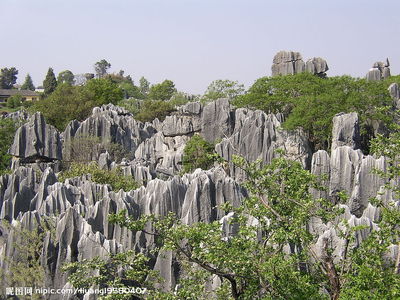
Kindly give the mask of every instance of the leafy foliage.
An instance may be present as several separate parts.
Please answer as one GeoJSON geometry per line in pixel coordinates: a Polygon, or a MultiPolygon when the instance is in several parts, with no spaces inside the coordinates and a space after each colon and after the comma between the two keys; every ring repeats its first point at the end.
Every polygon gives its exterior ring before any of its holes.
{"type": "Polygon", "coordinates": [[[129,191],[138,188],[138,184],[135,182],[131,176],[125,176],[120,168],[117,168],[110,171],[101,169],[99,167],[96,163],[85,164],[83,163],[71,163],[71,164],[68,170],[61,172],[58,178],[60,182],[64,182],[68,178],[79,177],[85,175],[89,175],[91,180],[96,183],[101,184],[110,184],[114,191],[119,191],[121,188],[125,191],[129,191]]]}
{"type": "Polygon", "coordinates": [[[80,135],[75,137],[69,142],[64,142],[65,147],[64,154],[64,163],[68,163],[72,162],[79,163],[88,163],[98,159],[100,153],[108,152],[112,161],[119,162],[123,159],[121,158],[133,159],[132,154],[127,151],[122,145],[108,141],[103,141],[98,137],[92,136],[80,135]]]}
{"type": "Polygon", "coordinates": [[[215,100],[221,98],[228,98],[233,99],[240,95],[244,94],[245,89],[243,84],[239,84],[237,81],[225,80],[214,80],[208,87],[205,93],[202,98],[205,101],[210,101],[215,100]]]}
{"type": "Polygon", "coordinates": [[[16,94],[11,96],[7,99],[7,107],[12,108],[16,108],[21,106],[22,104],[22,98],[23,98],[20,94],[16,94]]]}
{"type": "Polygon", "coordinates": [[[47,96],[54,92],[57,87],[57,81],[54,72],[52,68],[49,68],[44,81],[43,80],[44,95],[47,96]]]}
{"type": "Polygon", "coordinates": [[[66,83],[60,84],[52,94],[45,99],[37,102],[33,105],[32,110],[39,111],[43,114],[48,122],[60,130],[64,130],[65,126],[72,120],[76,119],[81,121],[89,116],[93,107],[99,106],[110,103],[117,104],[123,97],[123,91],[113,83],[105,79],[93,79],[88,81],[86,85],[82,86],[72,86],[66,83]]]}
{"type": "Polygon", "coordinates": [[[0,118],[0,174],[5,170],[7,170],[10,166],[11,160],[11,156],[12,155],[8,154],[8,150],[11,146],[14,139],[14,136],[16,129],[15,123],[10,119],[6,118],[0,118]]]}
{"type": "MultiPolygon", "coordinates": [[[[39,225],[32,231],[25,228],[19,223],[15,223],[12,225],[4,221],[3,225],[7,230],[11,232],[14,237],[14,241],[13,246],[15,251],[11,257],[5,257],[5,261],[9,267],[9,272],[6,273],[0,272],[3,286],[8,286],[13,287],[17,286],[37,288],[43,287],[45,274],[45,270],[41,263],[41,256],[43,248],[44,240],[47,234],[54,235],[55,224],[51,218],[44,218],[39,225]]],[[[41,299],[41,295],[34,294],[31,296],[21,296],[21,299],[41,299]]]]}
{"type": "Polygon", "coordinates": [[[155,100],[169,100],[173,95],[176,91],[176,89],[174,83],[170,80],[165,80],[161,83],[157,84],[151,86],[149,91],[148,98],[155,100]]]}
{"type": "Polygon", "coordinates": [[[174,106],[171,102],[160,100],[144,100],[140,106],[138,112],[134,117],[138,120],[142,122],[150,122],[156,118],[157,118],[161,121],[162,121],[166,118],[165,117],[171,114],[171,112],[175,111],[175,107],[174,106]]]}
{"type": "Polygon", "coordinates": [[[141,94],[142,94],[146,97],[148,95],[150,88],[150,83],[147,79],[142,76],[139,81],[139,87],[141,94]]]}
{"type": "Polygon", "coordinates": [[[0,70],[0,88],[3,89],[12,89],[14,84],[15,84],[17,79],[18,71],[15,67],[10,67],[12,68],[4,68],[0,70]]]}
{"type": "Polygon", "coordinates": [[[102,78],[107,74],[107,70],[111,67],[111,64],[107,61],[104,59],[103,59],[100,61],[95,63],[94,67],[97,77],[98,78],[102,78]]]}
{"type": "MultiPolygon", "coordinates": [[[[283,112],[287,117],[284,125],[286,129],[302,128],[307,132],[316,149],[328,149],[330,145],[332,126],[332,117],[339,112],[348,112],[357,111],[361,120],[362,130],[364,134],[371,131],[370,121],[382,122],[387,125],[394,121],[391,113],[392,101],[387,91],[388,85],[396,79],[391,77],[385,81],[378,81],[368,82],[364,79],[356,79],[348,76],[321,78],[306,72],[294,75],[267,77],[259,78],[249,90],[247,94],[237,97],[233,103],[237,106],[263,110],[268,113],[283,112]]],[[[368,140],[362,149],[368,151],[368,140]]]]}
{"type": "MultiPolygon", "coordinates": [[[[88,288],[94,286],[101,288],[118,288],[130,286],[138,288],[149,288],[154,281],[146,280],[150,276],[156,279],[156,272],[149,269],[147,264],[149,260],[145,255],[130,250],[126,252],[117,254],[110,254],[106,260],[98,257],[90,260],[84,260],[80,262],[76,262],[67,264],[62,267],[62,271],[72,273],[69,277],[69,282],[76,288],[88,288]],[[93,272],[93,270],[98,270],[98,272],[93,272]]],[[[124,294],[111,294],[101,299],[130,299],[137,293],[128,293],[124,294]]]]}
{"type": "Polygon", "coordinates": [[[215,160],[215,156],[214,145],[210,143],[203,139],[200,135],[196,134],[188,141],[184,149],[183,162],[183,172],[187,173],[193,171],[197,168],[200,168],[204,170],[209,169],[213,164],[215,160]]]}
{"type": "Polygon", "coordinates": [[[25,90],[29,90],[34,91],[35,89],[35,85],[34,87],[32,79],[30,75],[31,74],[27,74],[24,82],[21,87],[21,89],[25,90]]]}
{"type": "Polygon", "coordinates": [[[58,74],[57,80],[58,84],[66,83],[70,85],[73,85],[74,83],[74,79],[75,77],[73,73],[69,70],[64,70],[58,74]]]}

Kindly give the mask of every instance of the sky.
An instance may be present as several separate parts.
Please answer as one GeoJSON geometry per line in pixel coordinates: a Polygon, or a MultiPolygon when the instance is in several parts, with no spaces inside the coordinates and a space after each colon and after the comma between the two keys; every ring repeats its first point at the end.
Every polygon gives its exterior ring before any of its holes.
{"type": "Polygon", "coordinates": [[[49,67],[53,68],[56,74],[67,69],[76,74],[94,72],[93,65],[103,58],[112,64],[110,72],[117,72],[122,69],[133,78],[137,84],[142,75],[154,84],[167,79],[173,80],[178,90],[194,94],[202,94],[214,79],[230,79],[249,86],[258,78],[271,75],[272,59],[279,50],[299,51],[305,60],[314,57],[325,58],[329,67],[328,76],[347,75],[363,78],[374,62],[389,58],[392,76],[400,73],[400,0],[394,0],[313,0],[296,1],[277,0],[107,0],[0,0],[0,67],[15,67],[19,70],[18,83],[22,84],[27,73],[31,75],[35,85],[41,85],[49,67]]]}

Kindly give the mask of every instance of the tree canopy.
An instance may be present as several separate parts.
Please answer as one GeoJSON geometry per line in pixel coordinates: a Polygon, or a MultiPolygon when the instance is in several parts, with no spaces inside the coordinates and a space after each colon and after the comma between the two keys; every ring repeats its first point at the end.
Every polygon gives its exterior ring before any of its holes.
{"type": "Polygon", "coordinates": [[[214,80],[208,87],[204,95],[203,94],[203,99],[206,101],[215,100],[221,98],[228,98],[233,99],[240,95],[244,94],[245,89],[243,84],[239,84],[237,81],[225,80],[214,80]]]}
{"type": "Polygon", "coordinates": [[[15,67],[10,67],[12,68],[4,68],[0,70],[0,88],[3,89],[12,89],[14,84],[15,84],[17,79],[18,71],[15,67]]]}
{"type": "Polygon", "coordinates": [[[49,123],[55,126],[60,130],[64,130],[65,126],[72,120],[76,119],[81,121],[89,116],[93,107],[99,106],[110,103],[117,104],[123,97],[123,92],[117,85],[106,79],[91,79],[83,86],[72,86],[66,83],[59,84],[54,92],[49,96],[46,99],[36,102],[31,109],[41,111],[49,123]]]}
{"type": "MultiPolygon", "coordinates": [[[[387,125],[393,122],[393,116],[391,108],[393,103],[387,89],[390,83],[400,81],[396,76],[384,81],[368,81],[347,76],[321,78],[306,72],[301,74],[260,78],[252,85],[246,94],[236,98],[232,103],[238,107],[245,107],[253,109],[260,109],[268,113],[282,112],[286,118],[284,125],[286,129],[303,128],[309,135],[309,139],[313,143],[315,150],[322,149],[328,149],[330,145],[333,116],[340,112],[348,112],[357,111],[361,120],[361,127],[364,135],[371,131],[370,125],[373,120],[387,125]]],[[[363,147],[364,151],[368,152],[368,140],[372,137],[367,137],[366,143],[363,147]]]]}
{"type": "Polygon", "coordinates": [[[169,100],[173,95],[176,91],[175,84],[170,80],[165,80],[161,83],[152,85],[149,91],[148,98],[155,100],[169,100]]]}
{"type": "Polygon", "coordinates": [[[97,78],[102,78],[107,74],[107,70],[111,67],[111,64],[107,61],[104,59],[101,60],[95,63],[94,67],[97,78]]]}
{"type": "Polygon", "coordinates": [[[69,70],[66,70],[59,73],[57,79],[58,84],[65,83],[72,85],[74,84],[74,77],[75,77],[73,73],[69,70]]]}
{"type": "Polygon", "coordinates": [[[57,81],[53,70],[51,67],[49,68],[44,81],[43,82],[44,94],[47,96],[54,92],[57,87],[57,81]]]}
{"type": "Polygon", "coordinates": [[[25,90],[29,90],[33,91],[35,90],[35,86],[34,85],[31,77],[30,74],[27,74],[24,82],[22,86],[21,85],[21,89],[25,90]]]}

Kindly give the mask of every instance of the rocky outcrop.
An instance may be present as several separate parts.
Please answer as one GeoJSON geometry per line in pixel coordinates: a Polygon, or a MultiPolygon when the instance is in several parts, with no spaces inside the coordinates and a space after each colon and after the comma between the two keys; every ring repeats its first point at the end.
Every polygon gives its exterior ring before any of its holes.
{"type": "MultiPolygon", "coordinates": [[[[101,106],[94,108],[91,116],[83,122],[73,121],[68,124],[63,134],[64,142],[64,155],[66,160],[69,160],[73,157],[74,147],[83,147],[88,143],[88,139],[98,139],[92,142],[105,145],[110,144],[121,145],[127,155],[130,153],[134,153],[140,143],[154,135],[156,131],[150,123],[144,124],[135,120],[131,114],[125,110],[111,104],[101,106]],[[74,140],[79,142],[74,144],[74,140]]],[[[102,150],[99,147],[99,151],[86,151],[87,152],[93,152],[87,160],[97,160],[102,150]]],[[[85,151],[84,149],[78,149],[78,151],[85,151]]]]}
{"type": "Polygon", "coordinates": [[[393,100],[394,104],[394,106],[398,109],[400,109],[400,89],[397,83],[392,83],[388,88],[389,93],[393,100]]]}
{"type": "MultiPolygon", "coordinates": [[[[254,161],[260,159],[264,164],[269,163],[276,154],[276,149],[284,149],[287,156],[298,160],[305,166],[309,166],[311,158],[311,150],[306,137],[301,131],[297,131],[289,132],[281,128],[281,116],[272,114],[268,115],[261,111],[253,111],[245,109],[237,109],[235,112],[235,123],[234,130],[231,136],[223,139],[220,143],[216,145],[216,150],[226,161],[231,161],[233,155],[238,155],[242,156],[249,161],[254,161]]],[[[244,174],[231,163],[229,167],[231,176],[238,180],[244,180],[244,174]]]]}
{"type": "Polygon", "coordinates": [[[273,60],[273,64],[271,68],[272,72],[272,76],[281,75],[295,74],[299,73],[304,72],[305,68],[305,64],[300,53],[291,51],[280,51],[274,56],[273,60]]]}
{"type": "Polygon", "coordinates": [[[336,115],[333,119],[332,142],[332,150],[334,150],[338,147],[346,145],[354,149],[358,149],[360,145],[360,141],[361,139],[360,134],[358,114],[354,112],[349,114],[340,113],[336,115]]]}
{"type": "MultiPolygon", "coordinates": [[[[7,257],[18,257],[14,244],[19,242],[17,231],[18,224],[30,231],[47,228],[44,237],[44,244],[40,258],[41,264],[44,268],[46,286],[57,288],[69,287],[67,276],[60,268],[66,263],[100,256],[106,260],[109,255],[130,249],[148,254],[150,258],[150,267],[160,271],[165,280],[161,287],[166,290],[174,289],[181,273],[172,252],[156,253],[154,236],[139,232],[133,232],[110,223],[108,219],[109,214],[126,210],[128,215],[136,218],[148,214],[164,216],[171,212],[175,213],[183,224],[219,221],[227,239],[236,233],[238,229],[234,222],[235,214],[221,210],[220,206],[227,202],[237,207],[248,194],[239,183],[245,179],[245,173],[230,163],[234,154],[242,156],[249,161],[260,160],[262,164],[268,164],[276,155],[276,149],[284,149],[288,157],[299,161],[315,175],[325,177],[322,182],[328,189],[311,191],[315,197],[330,198],[333,203],[340,203],[339,195],[344,191],[348,197],[346,203],[339,204],[344,210],[343,218],[348,219],[350,226],[367,225],[366,229],[357,233],[355,240],[359,244],[375,227],[381,210],[370,203],[370,198],[378,197],[386,203],[393,202],[395,198],[392,193],[383,189],[385,181],[371,171],[375,169],[386,170],[386,159],[364,155],[359,148],[360,137],[358,115],[354,113],[336,115],[333,124],[331,153],[321,150],[312,154],[306,135],[301,130],[289,131],[282,129],[283,116],[245,109],[233,109],[226,98],[203,106],[199,103],[190,103],[181,107],[162,122],[158,120],[145,124],[135,121],[132,115],[123,109],[110,105],[94,109],[92,115],[84,122],[72,121],[64,132],[64,153],[71,154],[70,142],[79,137],[95,137],[100,142],[109,142],[120,145],[132,155],[117,162],[109,151],[102,151],[93,156],[102,169],[111,170],[117,167],[143,185],[139,189],[128,191],[116,191],[109,185],[96,184],[86,175],[59,182],[54,167],[38,170],[31,165],[23,166],[18,160],[44,158],[48,160],[57,160],[69,156],[61,155],[61,137],[54,128],[46,124],[41,114],[36,114],[19,129],[11,151],[17,160],[12,173],[0,176],[0,218],[8,221],[10,227],[0,227],[0,267],[6,272],[10,271],[7,257]],[[183,151],[187,142],[195,132],[211,142],[220,141],[214,148],[228,163],[215,166],[209,170],[198,169],[189,174],[180,175],[183,151]]],[[[320,256],[326,239],[335,246],[334,253],[338,258],[342,254],[344,245],[333,224],[325,224],[315,217],[309,225],[311,230],[320,236],[315,246],[315,253],[320,256]]],[[[323,63],[315,62],[316,75],[324,69],[323,63]]],[[[391,95],[396,95],[396,87],[391,86],[391,95]]],[[[252,225],[257,225],[257,219],[251,218],[252,225]]]]}
{"type": "Polygon", "coordinates": [[[214,101],[205,106],[202,114],[201,125],[201,134],[207,141],[212,142],[222,138],[230,136],[232,132],[232,126],[234,122],[234,118],[231,109],[232,111],[229,101],[229,99],[225,98],[214,101]]]}
{"type": "Polygon", "coordinates": [[[23,162],[28,163],[32,163],[38,160],[41,161],[48,162],[56,160],[62,160],[62,145],[60,136],[57,130],[53,126],[46,124],[44,117],[41,113],[37,112],[30,118],[28,122],[21,126],[17,131],[12,145],[10,150],[10,154],[18,158],[23,162]]]}
{"type": "Polygon", "coordinates": [[[375,62],[372,67],[368,72],[365,78],[369,81],[377,81],[385,79],[389,77],[390,77],[390,64],[388,59],[386,59],[386,62],[375,62]]]}
{"type": "MultiPolygon", "coordinates": [[[[24,220],[34,217],[36,221],[28,221],[29,228],[33,229],[43,222],[44,216],[52,222],[54,228],[46,235],[41,260],[46,272],[46,282],[56,289],[66,286],[67,274],[61,271],[61,266],[69,262],[93,258],[97,256],[107,258],[109,254],[129,249],[135,249],[147,252],[154,247],[154,237],[141,233],[135,233],[108,223],[108,215],[126,209],[130,216],[138,217],[144,214],[150,214],[165,215],[173,211],[185,224],[192,224],[199,221],[208,222],[218,220],[223,217],[226,213],[216,207],[228,201],[234,206],[239,204],[247,192],[242,188],[220,168],[205,171],[198,169],[193,173],[180,177],[176,176],[166,181],[155,179],[149,181],[147,185],[135,190],[127,192],[122,191],[112,191],[108,185],[101,185],[90,182],[85,176],[68,180],[64,183],[57,182],[53,171],[49,168],[42,176],[39,183],[35,186],[32,182],[37,182],[37,178],[30,178],[32,197],[24,197],[25,207],[12,210],[7,218],[10,222],[14,220],[24,220]]],[[[19,172],[29,178],[29,169],[20,167],[13,175],[1,177],[2,183],[2,196],[7,198],[2,202],[2,211],[9,212],[7,203],[15,199],[10,193],[15,184],[12,176],[22,178],[19,172]],[[6,193],[3,188],[3,183],[6,188],[6,193]]],[[[155,268],[162,269],[162,273],[168,274],[170,284],[168,288],[172,287],[178,275],[173,268],[173,258],[156,255],[154,258],[155,268]]],[[[12,232],[4,229],[0,245],[6,245],[4,251],[12,255],[12,232]]],[[[4,257],[0,259],[0,265],[7,269],[7,265],[4,257]]],[[[29,187],[28,181],[22,187],[29,187]]]]}
{"type": "Polygon", "coordinates": [[[272,76],[294,74],[301,73],[305,71],[321,77],[326,77],[326,73],[329,69],[327,63],[325,59],[318,57],[310,58],[305,64],[300,53],[291,51],[280,51],[275,55],[273,60],[273,64],[271,68],[272,72],[272,76]]]}
{"type": "Polygon", "coordinates": [[[329,69],[329,68],[325,59],[318,57],[319,58],[314,57],[314,58],[307,60],[305,67],[305,71],[316,75],[320,77],[326,77],[326,73],[329,69]]]}

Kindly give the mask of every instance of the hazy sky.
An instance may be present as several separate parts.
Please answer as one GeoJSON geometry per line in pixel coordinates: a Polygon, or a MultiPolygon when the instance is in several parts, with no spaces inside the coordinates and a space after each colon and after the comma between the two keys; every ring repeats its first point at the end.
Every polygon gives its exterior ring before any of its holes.
{"type": "Polygon", "coordinates": [[[112,64],[111,71],[116,72],[122,69],[136,81],[144,75],[152,84],[167,79],[173,80],[179,90],[191,93],[203,93],[210,82],[216,79],[226,79],[237,80],[247,86],[253,83],[257,78],[271,74],[271,65],[274,54],[280,50],[300,51],[304,60],[314,57],[322,57],[326,59],[330,68],[328,76],[347,74],[358,77],[363,77],[375,61],[383,61],[387,56],[390,61],[392,74],[400,74],[400,0],[394,0],[318,0],[312,1],[262,0],[141,0],[0,0],[0,67],[16,67],[19,71],[18,82],[22,83],[26,74],[30,72],[35,85],[41,85],[48,68],[53,67],[56,75],[67,68],[74,73],[93,72],[93,64],[104,58],[112,64]]]}

